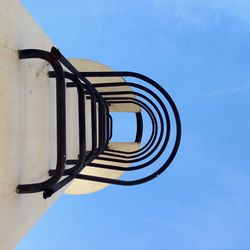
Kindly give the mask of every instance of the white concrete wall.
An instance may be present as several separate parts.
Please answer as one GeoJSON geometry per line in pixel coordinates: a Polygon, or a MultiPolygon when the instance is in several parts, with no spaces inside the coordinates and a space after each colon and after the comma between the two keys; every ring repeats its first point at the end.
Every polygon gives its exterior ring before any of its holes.
{"type": "Polygon", "coordinates": [[[36,48],[50,50],[52,43],[42,30],[38,26],[20,4],[18,0],[0,0],[0,75],[0,249],[5,250],[14,249],[15,245],[22,239],[25,234],[37,220],[54,202],[61,193],[58,193],[50,199],[44,200],[41,193],[24,195],[20,195],[15,192],[16,187],[19,183],[23,183],[37,182],[48,178],[48,169],[54,167],[56,161],[55,156],[55,143],[56,139],[55,134],[55,86],[47,76],[48,67],[47,63],[41,60],[19,60],[17,50],[19,49],[36,48]]]}

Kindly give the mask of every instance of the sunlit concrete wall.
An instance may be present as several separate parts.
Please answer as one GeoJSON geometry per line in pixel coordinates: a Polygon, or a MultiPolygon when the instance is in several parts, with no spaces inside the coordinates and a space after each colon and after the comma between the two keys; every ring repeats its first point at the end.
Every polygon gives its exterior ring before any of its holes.
{"type": "Polygon", "coordinates": [[[0,249],[6,250],[13,249],[18,242],[22,239],[25,234],[37,220],[54,202],[61,193],[58,193],[50,199],[44,200],[41,193],[24,195],[18,195],[15,190],[19,183],[27,183],[38,182],[48,178],[48,169],[54,167],[56,161],[55,156],[56,147],[55,126],[55,84],[47,77],[48,67],[47,63],[41,60],[19,60],[17,50],[19,49],[36,48],[50,50],[52,43],[46,35],[38,26],[17,0],[0,0],[0,22],[1,26],[0,37],[0,249]]]}

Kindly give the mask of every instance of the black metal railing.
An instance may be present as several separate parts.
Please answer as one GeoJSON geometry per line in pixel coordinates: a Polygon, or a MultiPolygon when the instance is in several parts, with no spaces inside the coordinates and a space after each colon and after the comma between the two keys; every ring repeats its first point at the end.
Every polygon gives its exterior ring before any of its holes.
{"type": "MultiPolygon", "coordinates": [[[[48,72],[49,77],[56,79],[57,126],[57,161],[56,168],[49,171],[49,179],[43,182],[28,184],[20,184],[17,188],[17,193],[30,193],[43,191],[43,197],[47,198],[74,179],[77,179],[121,185],[137,185],[152,180],[166,170],[173,160],[179,148],[181,137],[181,123],[178,111],[174,102],[170,96],[161,86],[151,79],[138,73],[121,71],[117,72],[80,72],[61,54],[59,50],[53,47],[50,52],[32,49],[24,50],[19,51],[19,59],[38,58],[48,61],[51,64],[53,71],[48,72]],[[148,139],[140,149],[128,152],[119,150],[109,149],[109,143],[112,138],[113,128],[113,120],[109,110],[109,105],[121,104],[124,105],[131,104],[136,105],[148,115],[151,123],[152,130],[148,139]],[[79,155],[77,159],[66,159],[66,106],[65,93],[67,88],[76,88],[78,95],[79,129],[79,155]],[[137,171],[153,165],[160,159],[164,162],[149,175],[131,180],[126,180],[107,178],[99,176],[88,175],[79,173],[86,167],[108,169],[114,171],[137,171]],[[92,144],[90,151],[86,151],[85,105],[85,98],[91,99],[91,123],[92,129],[91,134],[92,144]],[[106,82],[95,84],[91,84],[91,77],[109,78],[120,77],[126,80],[132,78],[134,81],[114,82],[110,83],[106,82]],[[123,86],[131,87],[132,91],[120,91],[119,88],[123,86]],[[106,164],[100,164],[93,162],[95,159],[104,160],[106,164]],[[112,87],[116,91],[103,91],[104,88],[112,87]],[[121,166],[122,163],[133,164],[128,167],[121,166]],[[65,165],[71,165],[71,167],[66,169],[65,165]],[[103,90],[98,91],[99,87],[103,90]]],[[[141,112],[136,112],[136,132],[135,143],[141,143],[143,136],[143,126],[144,120],[141,112]]]]}

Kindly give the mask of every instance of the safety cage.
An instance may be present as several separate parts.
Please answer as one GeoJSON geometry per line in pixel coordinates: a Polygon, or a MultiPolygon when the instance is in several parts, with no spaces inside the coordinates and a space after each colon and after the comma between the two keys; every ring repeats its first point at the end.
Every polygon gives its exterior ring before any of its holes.
{"type": "Polygon", "coordinates": [[[66,185],[74,179],[128,186],[135,185],[147,182],[155,178],[168,168],[176,155],[180,144],[181,136],[181,123],[178,111],[174,102],[168,93],[157,83],[151,79],[139,73],[123,71],[80,72],[62,55],[58,49],[52,47],[51,51],[47,51],[35,49],[25,49],[19,51],[19,58],[24,59],[35,58],[47,61],[51,66],[53,70],[48,72],[48,76],[55,79],[56,83],[56,92],[57,162],[54,169],[49,170],[49,175],[47,180],[39,183],[23,184],[19,184],[16,189],[18,194],[29,193],[42,192],[45,199],[66,185]],[[109,147],[112,138],[113,122],[112,116],[110,110],[110,106],[115,104],[124,105],[132,104],[139,107],[139,111],[135,113],[136,119],[136,130],[135,143],[141,143],[143,139],[145,141],[139,149],[131,151],[126,151],[117,149],[113,149],[109,147]],[[79,153],[77,159],[67,159],[66,156],[66,102],[65,94],[67,88],[75,88],[78,96],[79,138],[79,153]],[[157,162],[161,159],[159,167],[145,176],[138,178],[136,173],[136,178],[131,180],[125,180],[118,178],[109,178],[95,175],[81,174],[82,170],[87,166],[93,168],[107,169],[120,172],[123,171],[135,172],[139,170],[148,169],[157,162]],[[91,141],[91,150],[86,150],[86,118],[85,101],[90,99],[91,107],[91,141]],[[141,109],[148,116],[151,124],[151,130],[149,138],[143,138],[144,116],[142,114],[141,109]],[[114,78],[121,77],[125,81],[115,82],[104,82],[92,84],[91,78],[114,78]],[[123,86],[130,86],[130,91],[119,90],[123,86]],[[105,164],[95,163],[96,159],[105,161],[105,164]],[[121,163],[131,164],[131,166],[123,167],[121,163]],[[157,93],[161,93],[160,97],[157,93]]]}

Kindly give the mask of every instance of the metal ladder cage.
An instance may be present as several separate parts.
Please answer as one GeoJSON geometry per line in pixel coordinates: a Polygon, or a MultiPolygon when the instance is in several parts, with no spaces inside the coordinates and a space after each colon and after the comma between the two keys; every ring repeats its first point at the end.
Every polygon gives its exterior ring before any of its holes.
{"type": "Polygon", "coordinates": [[[93,85],[98,89],[100,87],[117,87],[126,85],[136,90],[130,91],[102,92],[99,93],[106,99],[108,103],[133,103],[141,107],[149,115],[152,125],[152,131],[149,139],[143,147],[138,150],[131,152],[120,151],[107,148],[97,159],[108,161],[111,163],[106,165],[94,163],[89,164],[92,167],[109,169],[115,171],[135,171],[152,166],[161,157],[165,162],[154,172],[142,178],[131,180],[125,180],[105,178],[97,176],[79,174],[75,177],[79,179],[96,181],[110,184],[123,185],[127,186],[141,184],[149,181],[155,178],[168,168],[176,155],[180,144],[181,136],[181,120],[176,105],[168,93],[157,83],[151,79],[139,73],[131,72],[118,71],[116,72],[81,72],[81,75],[88,78],[95,77],[122,77],[124,78],[129,77],[136,80],[140,80],[140,84],[130,81],[110,83],[102,83],[93,85]],[[175,135],[173,141],[172,149],[167,152],[167,148],[172,130],[174,130],[175,135]],[[139,164],[128,167],[122,167],[117,165],[116,163],[137,163],[139,164]],[[126,97],[128,94],[133,94],[141,99],[126,97]],[[164,97],[163,100],[155,93],[159,92],[164,97]],[[169,112],[172,112],[173,118],[171,122],[169,112]],[[145,85],[141,85],[141,81],[143,81],[145,85]],[[171,110],[167,110],[167,105],[171,110]],[[159,116],[157,119],[155,115],[159,116]],[[115,159],[111,157],[116,157],[115,159]]]}
{"type": "MultiPolygon", "coordinates": [[[[176,155],[180,144],[181,136],[181,123],[178,111],[174,102],[168,93],[157,83],[151,79],[143,75],[133,72],[120,71],[114,72],[80,72],[62,55],[58,49],[52,47],[51,52],[33,49],[23,50],[19,51],[19,59],[38,58],[48,61],[54,70],[48,73],[49,77],[56,79],[57,126],[57,164],[55,169],[49,171],[50,178],[46,181],[38,183],[17,185],[17,193],[30,193],[43,191],[43,197],[47,198],[74,179],[78,179],[120,185],[135,185],[147,182],[153,179],[162,173],[171,163],[176,155]],[[130,152],[110,149],[109,144],[112,137],[112,117],[109,112],[109,106],[117,103],[126,105],[128,103],[137,105],[147,113],[150,119],[152,126],[152,130],[148,140],[140,149],[130,152]],[[65,88],[76,88],[78,95],[79,125],[79,155],[78,159],[66,159],[66,111],[65,88]],[[123,180],[83,174],[79,173],[86,167],[108,169],[114,171],[136,171],[150,166],[156,162],[160,157],[164,159],[164,163],[155,171],[145,177],[133,180],[123,180]],[[85,111],[85,96],[91,100],[92,145],[91,152],[86,152],[85,111]],[[140,84],[128,81],[122,82],[91,84],[91,77],[113,77],[132,78],[140,81],[140,84]],[[99,88],[112,87],[118,87],[120,86],[128,86],[134,89],[130,91],[116,91],[110,92],[98,91],[99,88]],[[174,123],[175,130],[174,142],[170,151],[166,158],[166,151],[169,141],[171,130],[174,123]],[[120,163],[139,163],[126,168],[116,165],[120,163]],[[104,160],[111,164],[98,164],[93,162],[94,159],[104,160]],[[163,97],[163,101],[155,92],[159,91],[163,97]],[[171,110],[172,116],[168,114],[167,105],[171,110]],[[98,125],[96,119],[96,113],[98,109],[98,125]],[[127,95],[133,94],[137,99],[127,95]],[[70,165],[71,167],[66,169],[65,165],[70,165]]],[[[141,142],[143,133],[143,118],[140,112],[136,114],[137,129],[135,142],[141,142]]]]}
{"type": "Polygon", "coordinates": [[[20,194],[40,192],[43,191],[43,197],[47,198],[74,179],[75,175],[81,171],[84,167],[92,161],[107,147],[110,137],[110,127],[111,127],[109,115],[108,104],[100,94],[96,90],[87,79],[81,79],[71,72],[68,72],[63,69],[63,65],[59,60],[61,53],[55,48],[53,46],[50,52],[37,49],[29,49],[19,50],[19,59],[41,59],[47,61],[53,69],[53,71],[48,72],[48,77],[56,79],[56,109],[57,115],[56,119],[57,131],[57,161],[56,168],[48,172],[50,177],[48,180],[36,183],[26,184],[19,184],[16,189],[16,192],[20,194]],[[79,123],[79,156],[77,160],[66,159],[66,100],[65,96],[66,88],[71,88],[74,87],[77,89],[78,97],[79,123]],[[92,148],[90,152],[86,152],[85,115],[85,95],[89,96],[91,100],[92,126],[92,148]],[[97,103],[98,105],[98,125],[96,117],[97,103]],[[73,167],[66,169],[66,165],[73,165],[73,167]],[[98,139],[97,136],[97,126],[99,128],[98,139]],[[65,79],[71,81],[66,83],[65,79]],[[68,175],[63,179],[63,175],[68,175]]]}

